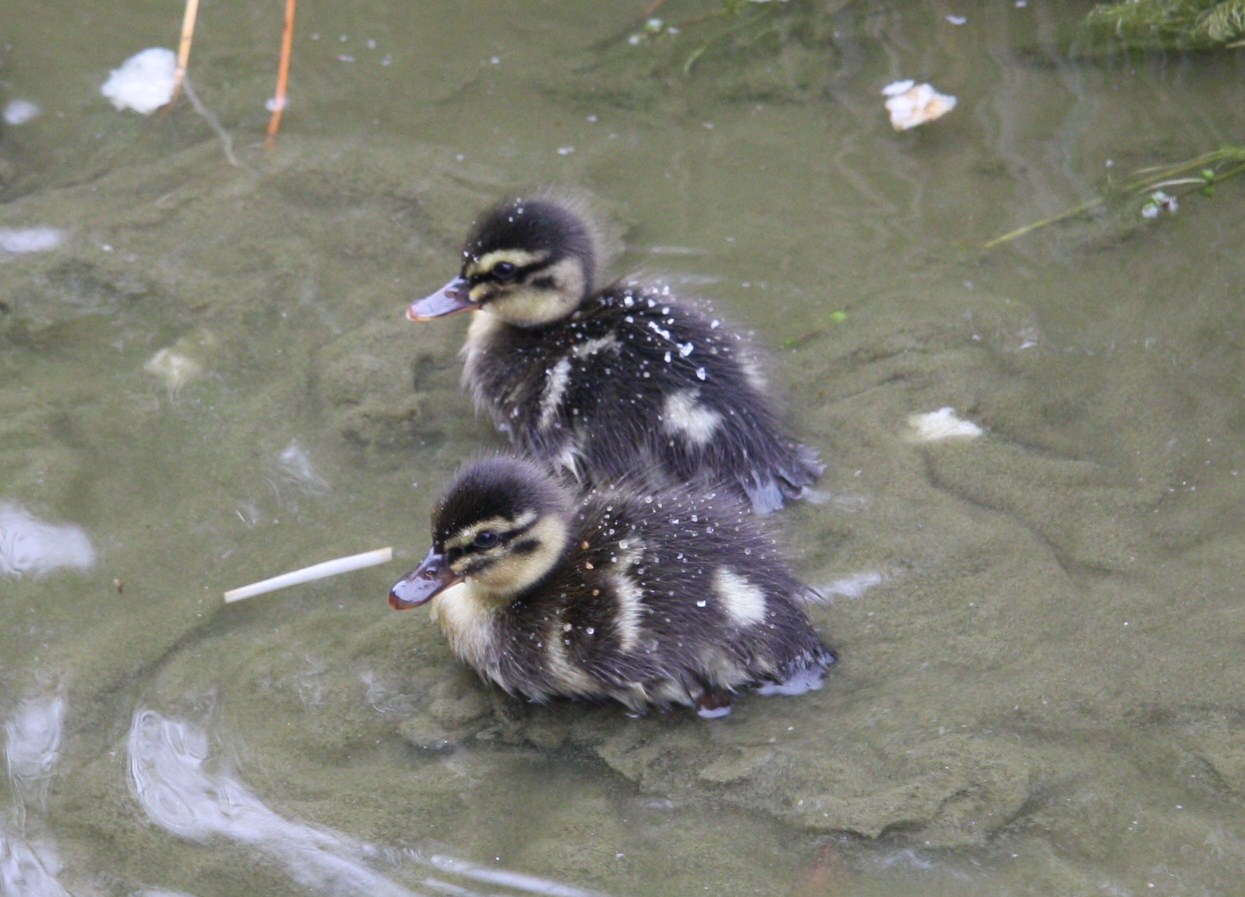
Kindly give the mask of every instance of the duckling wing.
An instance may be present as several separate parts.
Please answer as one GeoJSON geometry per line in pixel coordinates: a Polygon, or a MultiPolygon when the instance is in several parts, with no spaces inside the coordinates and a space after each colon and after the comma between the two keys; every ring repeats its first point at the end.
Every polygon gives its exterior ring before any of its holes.
{"type": "Polygon", "coordinates": [[[493,325],[475,332],[469,344],[464,375],[478,406],[488,410],[497,428],[526,453],[546,459],[589,484],[607,484],[644,470],[668,483],[727,483],[761,512],[778,509],[787,499],[801,497],[823,469],[813,451],[790,440],[773,410],[747,344],[739,335],[689,305],[677,303],[657,291],[618,286],[589,299],[571,317],[547,327],[527,329],[493,325]]]}
{"type": "MultiPolygon", "coordinates": [[[[619,367],[636,375],[624,378],[612,404],[631,413],[640,425],[630,434],[648,457],[657,460],[675,482],[728,483],[748,498],[756,511],[763,513],[780,508],[786,500],[802,497],[824,469],[813,450],[791,440],[774,411],[754,349],[741,335],[689,304],[673,302],[656,290],[638,293],[624,290],[612,307],[616,338],[624,353],[619,367]]],[[[594,453],[616,453],[616,443],[593,439],[585,451],[592,463],[594,453]]],[[[609,456],[597,463],[609,464],[609,456]]]]}
{"type": "Polygon", "coordinates": [[[822,671],[834,658],[814,631],[800,600],[804,588],[775,550],[767,529],[731,497],[678,487],[655,495],[608,490],[595,493],[586,500],[585,529],[573,564],[592,577],[585,599],[569,602],[565,612],[566,656],[600,683],[610,696],[630,704],[695,704],[705,695],[722,695],[753,686],[784,682],[803,669],[822,671]]]}

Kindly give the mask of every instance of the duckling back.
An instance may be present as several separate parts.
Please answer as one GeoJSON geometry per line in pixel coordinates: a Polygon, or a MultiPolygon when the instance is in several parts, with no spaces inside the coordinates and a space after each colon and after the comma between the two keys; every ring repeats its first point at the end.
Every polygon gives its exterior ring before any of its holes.
{"type": "Polygon", "coordinates": [[[463,379],[478,408],[488,411],[498,429],[524,452],[546,459],[588,484],[607,484],[641,469],[660,473],[669,483],[721,484],[747,498],[758,512],[769,512],[806,493],[823,469],[814,451],[788,438],[766,395],[763,376],[747,341],[715,319],[669,297],[663,289],[620,285],[587,298],[569,318],[545,329],[513,329],[480,314],[470,328],[463,379]]]}
{"type": "Polygon", "coordinates": [[[508,202],[487,215],[465,246],[462,274],[440,292],[414,304],[408,316],[418,321],[462,310],[476,310],[464,349],[463,381],[477,405],[517,447],[568,472],[587,485],[604,485],[642,470],[670,484],[722,485],[747,498],[757,511],[768,512],[806,494],[823,469],[815,452],[791,439],[775,413],[751,345],[719,320],[671,296],[667,288],[620,284],[593,292],[594,241],[578,210],[549,198],[508,202]]]}

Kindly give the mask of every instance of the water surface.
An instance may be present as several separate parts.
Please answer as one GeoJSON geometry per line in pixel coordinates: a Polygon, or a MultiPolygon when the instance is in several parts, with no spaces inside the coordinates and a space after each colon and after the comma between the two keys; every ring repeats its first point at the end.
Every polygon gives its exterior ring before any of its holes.
{"type": "Polygon", "coordinates": [[[1075,28],[1082,4],[774,3],[768,26],[734,31],[697,19],[715,3],[668,2],[657,12],[681,33],[639,44],[645,5],[534,1],[457,4],[302,4],[285,129],[275,152],[261,147],[281,18],[277,5],[204,5],[190,73],[197,93],[232,138],[239,167],[187,102],[151,119],[117,112],[97,93],[109,70],[146,45],[173,46],[181,13],[138,3],[6,2],[0,90],[41,113],[0,133],[0,229],[44,234],[0,264],[0,694],[10,786],[0,800],[0,894],[828,894],[1229,893],[1245,874],[1245,673],[1240,663],[1244,550],[1241,186],[1235,182],[1149,222],[1132,208],[1051,227],[987,252],[987,239],[1091,199],[1110,174],[1197,155],[1245,133],[1241,55],[1139,55],[1089,44],[1075,28]],[[392,614],[387,586],[424,552],[430,502],[456,463],[499,442],[457,389],[461,319],[417,327],[402,320],[404,305],[454,274],[457,244],[474,213],[505,192],[552,182],[590,191],[627,238],[615,273],[638,271],[703,299],[773,349],[772,378],[794,429],[828,459],[824,502],[784,513],[785,539],[803,577],[837,596],[812,616],[843,659],[821,691],[796,698],[747,698],[722,722],[676,714],[632,720],[614,708],[530,707],[487,690],[455,661],[424,614],[392,614]],[[392,543],[395,564],[225,607],[223,590],[306,564],[392,543]],[[929,80],[960,102],[948,118],[912,133],[891,131],[880,89],[903,76],[929,80]],[[908,416],[949,407],[985,430],[977,440],[913,441],[908,416]]]}

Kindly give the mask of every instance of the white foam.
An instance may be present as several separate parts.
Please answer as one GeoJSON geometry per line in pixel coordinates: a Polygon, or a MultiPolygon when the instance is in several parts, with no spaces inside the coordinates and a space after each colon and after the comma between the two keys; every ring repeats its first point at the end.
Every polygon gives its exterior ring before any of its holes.
{"type": "Polygon", "coordinates": [[[5,502],[0,504],[0,575],[19,577],[25,574],[42,575],[61,568],[89,568],[95,563],[95,552],[88,536],[80,527],[70,524],[57,525],[44,522],[34,517],[20,505],[5,502]]]}
{"type": "Polygon", "coordinates": [[[150,114],[172,100],[176,67],[176,56],[173,51],[165,48],[148,48],[127,59],[119,68],[113,70],[109,78],[101,87],[101,93],[110,100],[118,110],[132,109],[142,114],[150,114]]]}

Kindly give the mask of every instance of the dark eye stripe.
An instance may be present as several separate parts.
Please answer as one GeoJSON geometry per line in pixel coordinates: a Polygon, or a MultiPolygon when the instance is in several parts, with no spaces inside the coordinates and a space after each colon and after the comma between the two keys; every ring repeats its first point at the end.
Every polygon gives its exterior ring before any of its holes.
{"type": "MultiPolygon", "coordinates": [[[[536,518],[524,525],[508,530],[489,530],[496,534],[498,538],[492,545],[486,547],[477,545],[473,542],[463,546],[451,549],[455,557],[465,555],[480,556],[506,546],[515,539],[527,533],[540,519],[536,518]]],[[[531,549],[524,549],[519,553],[529,553],[531,549]]],[[[535,545],[535,540],[526,540],[535,545]]]]}
{"type": "Polygon", "coordinates": [[[487,271],[476,271],[465,277],[472,286],[485,282],[506,283],[522,282],[531,274],[542,270],[552,265],[553,259],[547,259],[524,265],[515,265],[510,262],[500,261],[487,271]],[[509,264],[514,265],[513,273],[508,276],[499,276],[497,270],[501,264],[509,264]]]}
{"type": "Polygon", "coordinates": [[[523,556],[532,554],[539,548],[541,543],[536,539],[524,539],[514,543],[512,550],[512,554],[523,556]]]}

